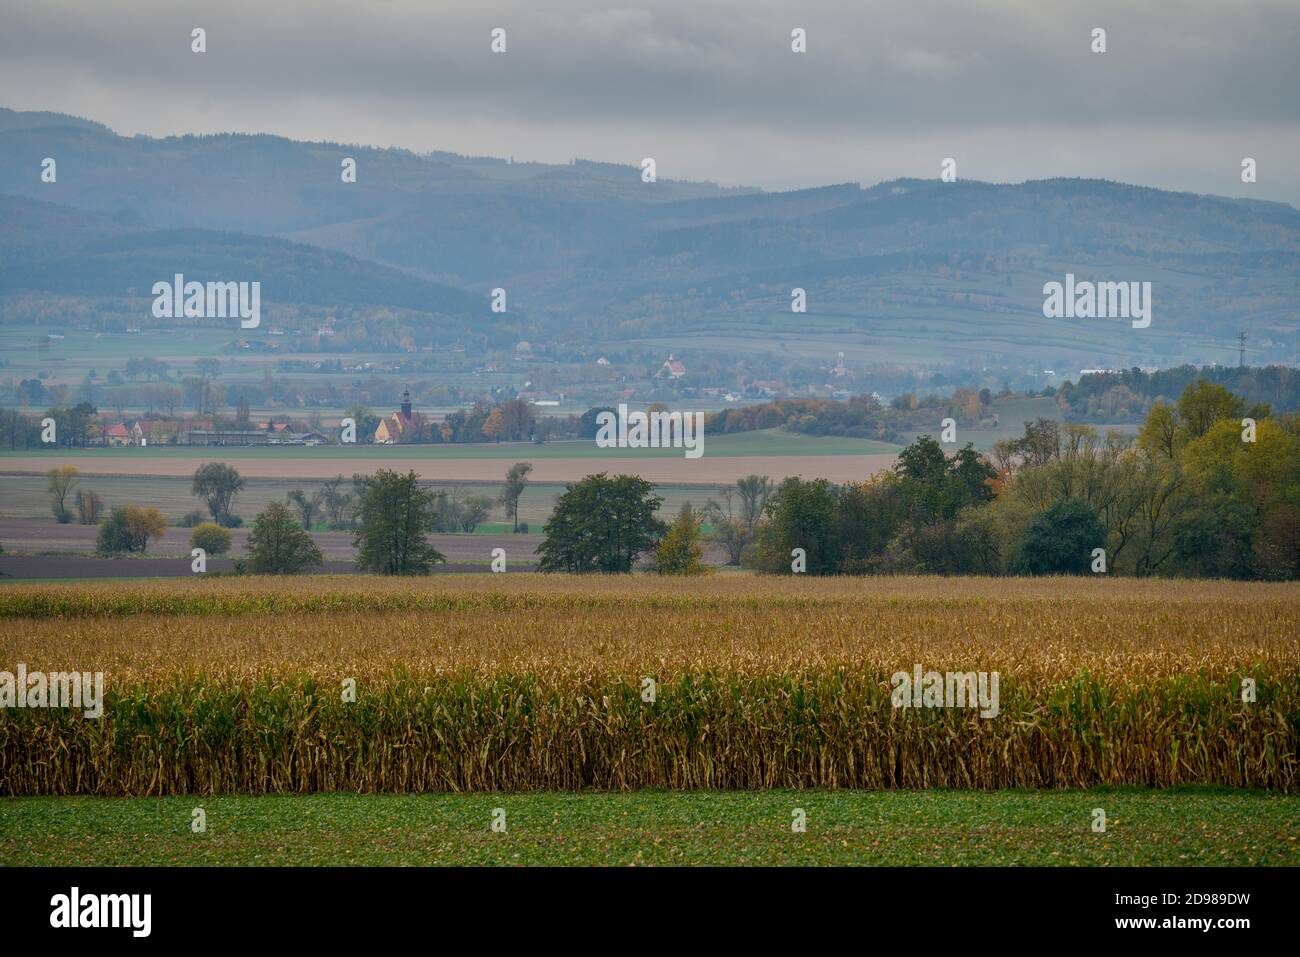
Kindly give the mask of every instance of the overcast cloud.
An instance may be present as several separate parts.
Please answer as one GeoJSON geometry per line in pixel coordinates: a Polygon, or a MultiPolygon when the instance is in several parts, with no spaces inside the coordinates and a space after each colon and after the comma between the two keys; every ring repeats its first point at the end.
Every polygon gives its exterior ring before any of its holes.
{"type": "Polygon", "coordinates": [[[603,4],[570,0],[456,3],[403,0],[229,0],[208,4],[158,0],[118,3],[0,0],[0,104],[14,109],[63,111],[104,122],[121,133],[270,132],[292,137],[563,162],[575,156],[633,164],[655,156],[660,176],[782,188],[938,174],[942,157],[956,157],[959,177],[1003,181],[1060,176],[1097,176],[1164,188],[1300,202],[1300,1],[1199,2],[1188,0],[1067,3],[1021,0],[773,3],[666,0],[637,4],[603,4]],[[1240,183],[1240,161],[1247,155],[1258,160],[1258,184],[1240,183]],[[508,30],[507,54],[488,52],[492,27],[508,30]],[[207,29],[208,53],[190,53],[190,29],[207,29]],[[808,54],[790,53],[792,28],[807,29],[808,54]],[[1106,28],[1108,53],[1089,52],[1093,27],[1106,28]]]}

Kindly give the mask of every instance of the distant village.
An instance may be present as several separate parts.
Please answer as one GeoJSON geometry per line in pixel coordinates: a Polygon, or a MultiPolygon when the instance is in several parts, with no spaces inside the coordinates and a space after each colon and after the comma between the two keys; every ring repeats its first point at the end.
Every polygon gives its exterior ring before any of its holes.
{"type": "MultiPolygon", "coordinates": [[[[8,384],[10,408],[0,407],[0,444],[11,449],[49,446],[40,424],[54,418],[59,446],[138,448],[161,446],[230,447],[305,447],[339,444],[376,445],[513,442],[541,443],[594,437],[593,417],[601,410],[625,403],[650,408],[705,408],[711,433],[782,427],[799,432],[893,440],[926,421],[930,411],[942,408],[966,428],[987,429],[999,426],[990,406],[993,396],[1053,396],[1067,415],[1094,422],[1139,421],[1156,395],[1175,394],[1190,376],[1232,377],[1231,369],[1080,369],[1077,385],[1044,368],[1026,388],[973,388],[933,373],[921,389],[906,369],[849,369],[841,351],[832,364],[811,364],[803,382],[740,376],[732,388],[695,382],[703,373],[672,352],[643,367],[639,379],[612,378],[599,390],[579,387],[575,395],[549,375],[511,387],[507,382],[486,388],[438,386],[419,372],[397,399],[392,379],[321,389],[288,378],[253,381],[220,380],[219,361],[208,356],[195,361],[196,375],[184,375],[153,358],[130,358],[122,371],[111,370],[103,387],[84,383],[80,390],[32,379],[8,384]]],[[[1258,378],[1259,391],[1285,408],[1293,405],[1292,386],[1265,369],[1258,378]]],[[[586,361],[603,370],[614,364],[609,357],[595,352],[586,361]]],[[[516,345],[517,359],[531,355],[534,347],[522,341],[516,345]]],[[[472,370],[472,376],[499,374],[493,364],[472,370]]],[[[978,369],[981,378],[996,377],[998,369],[978,369]]],[[[1233,382],[1234,387],[1250,392],[1249,383],[1233,382]]]]}
{"type": "Polygon", "coordinates": [[[102,439],[97,443],[92,439],[87,443],[115,447],[135,446],[146,447],[151,444],[170,444],[208,446],[280,446],[289,445],[312,446],[333,443],[333,438],[318,431],[295,431],[291,423],[263,421],[250,428],[220,428],[210,419],[196,418],[178,421],[139,419],[129,426],[125,423],[114,423],[102,428],[102,439]]]}
{"type": "MultiPolygon", "coordinates": [[[[282,413],[257,422],[248,418],[246,403],[234,418],[203,411],[186,416],[149,411],[136,418],[111,419],[85,403],[75,407],[83,419],[71,429],[75,445],[113,447],[145,447],[163,445],[229,447],[315,446],[338,443],[342,429],[324,428],[319,413],[313,413],[307,421],[282,413]]],[[[558,438],[576,430],[579,417],[558,415],[566,394],[531,390],[527,384],[510,399],[476,402],[471,409],[449,413],[441,423],[415,410],[409,388],[403,392],[399,408],[379,416],[360,410],[352,417],[356,427],[355,441],[361,444],[389,445],[420,442],[485,441],[493,439],[535,439],[538,413],[549,412],[545,433],[558,438]],[[473,421],[477,412],[481,420],[474,429],[455,429],[457,419],[473,421]]],[[[686,365],[671,353],[654,374],[655,380],[674,382],[686,376],[686,365]]],[[[753,381],[747,391],[751,396],[770,397],[782,392],[782,383],[753,381]]],[[[739,403],[742,393],[705,387],[698,393],[719,402],[739,403]]],[[[611,401],[631,400],[635,389],[616,390],[611,401]]],[[[609,366],[609,360],[602,356],[595,361],[598,366],[609,366]]]]}

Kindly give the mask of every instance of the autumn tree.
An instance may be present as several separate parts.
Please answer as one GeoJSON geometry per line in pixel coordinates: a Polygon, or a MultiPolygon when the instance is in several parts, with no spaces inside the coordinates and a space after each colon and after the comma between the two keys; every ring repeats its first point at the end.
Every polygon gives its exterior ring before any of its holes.
{"type": "Polygon", "coordinates": [[[75,500],[80,524],[85,525],[94,525],[99,523],[102,515],[102,500],[96,492],[90,490],[78,489],[75,500]]]}
{"type": "Polygon", "coordinates": [[[518,462],[511,466],[506,473],[505,484],[501,493],[499,500],[506,510],[506,514],[512,518],[514,532],[518,533],[518,503],[528,483],[528,476],[533,470],[533,464],[526,462],[518,462]]]}
{"type": "Polygon", "coordinates": [[[67,499],[78,480],[78,469],[74,466],[67,465],[51,469],[47,472],[47,490],[50,496],[51,506],[54,515],[59,523],[68,523],[71,519],[71,515],[66,506],[67,499]]]}
{"type": "Polygon", "coordinates": [[[190,548],[201,548],[209,555],[218,555],[226,553],[230,549],[232,542],[232,536],[230,531],[212,522],[203,522],[193,528],[190,537],[190,548]]]}
{"type": "Polygon", "coordinates": [[[690,503],[686,502],[658,545],[655,554],[655,571],[662,575],[703,575],[708,569],[702,564],[703,548],[701,541],[700,522],[690,503]]]}
{"type": "Polygon", "coordinates": [[[484,436],[494,441],[500,441],[502,429],[502,418],[501,409],[498,407],[493,409],[484,422],[481,429],[484,436]]]}
{"type": "Polygon", "coordinates": [[[231,524],[230,508],[235,495],[244,488],[245,481],[234,468],[224,463],[216,462],[208,462],[195,471],[192,482],[192,494],[204,500],[215,522],[226,527],[231,524]]]}
{"type": "Polygon", "coordinates": [[[108,555],[122,553],[144,553],[151,540],[161,537],[167,527],[166,519],[156,507],[131,506],[115,507],[100,525],[95,549],[98,553],[108,555]]]}

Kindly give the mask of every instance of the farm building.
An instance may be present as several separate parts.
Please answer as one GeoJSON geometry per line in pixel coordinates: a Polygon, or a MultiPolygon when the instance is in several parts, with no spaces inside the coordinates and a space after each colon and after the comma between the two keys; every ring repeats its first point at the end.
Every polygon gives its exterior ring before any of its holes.
{"type": "Polygon", "coordinates": [[[131,434],[126,428],[124,424],[118,423],[106,428],[104,432],[105,444],[109,446],[128,446],[132,444],[132,439],[131,434]]]}
{"type": "Polygon", "coordinates": [[[179,435],[179,444],[192,445],[227,446],[256,446],[272,444],[272,433],[258,430],[214,429],[192,429],[179,435]]]}

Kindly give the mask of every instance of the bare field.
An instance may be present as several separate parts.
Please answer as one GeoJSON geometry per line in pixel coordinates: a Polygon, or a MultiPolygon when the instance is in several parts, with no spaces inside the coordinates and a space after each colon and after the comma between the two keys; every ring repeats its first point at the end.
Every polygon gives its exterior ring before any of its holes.
{"type": "MultiPolygon", "coordinates": [[[[144,557],[99,557],[94,554],[97,527],[74,524],[61,525],[48,518],[0,518],[0,540],[8,554],[0,554],[0,579],[33,580],[147,578],[192,578],[189,538],[191,529],[170,527],[144,557]]],[[[542,535],[486,534],[431,534],[428,539],[446,558],[446,563],[435,567],[435,573],[484,571],[494,548],[504,547],[510,567],[521,570],[534,567],[542,535]]],[[[315,531],[310,533],[326,558],[320,574],[355,574],[355,550],[351,531],[315,531]]],[[[232,529],[231,557],[209,559],[208,572],[221,573],[233,571],[233,558],[245,554],[250,528],[232,529]]]]}
{"type": "MultiPolygon", "coordinates": [[[[33,553],[65,552],[90,554],[94,552],[98,527],[73,524],[60,525],[51,519],[0,518],[0,541],[7,551],[33,553]]],[[[437,533],[429,535],[429,541],[451,561],[489,561],[493,547],[505,548],[508,555],[531,561],[542,536],[535,534],[448,534],[437,533]]],[[[351,561],[355,554],[352,531],[312,531],[311,535],[327,560],[351,561]]],[[[169,527],[158,541],[150,546],[149,555],[156,557],[188,557],[190,552],[189,537],[192,529],[169,527]]],[[[247,526],[231,530],[232,542],[231,554],[237,556],[245,552],[250,530],[247,526]]],[[[147,558],[124,559],[136,562],[151,560],[147,558]]]]}
{"type": "MultiPolygon", "coordinates": [[[[189,558],[107,558],[84,555],[62,556],[22,556],[0,555],[0,580],[13,579],[20,581],[114,580],[121,579],[189,578],[195,576],[189,558]]],[[[327,561],[321,571],[331,574],[354,574],[356,569],[351,561],[327,561]]],[[[207,562],[207,574],[226,573],[234,570],[234,560],[213,558],[207,562]]],[[[459,571],[482,570],[476,565],[449,566],[440,564],[438,571],[459,571]]]]}
{"type": "MultiPolygon", "coordinates": [[[[191,475],[175,476],[83,475],[77,487],[94,491],[102,498],[105,509],[123,505],[147,503],[158,507],[171,523],[179,525],[187,513],[204,510],[202,502],[191,493],[191,475]]],[[[0,475],[0,543],[10,545],[3,522],[9,519],[38,520],[50,526],[54,525],[45,474],[0,475]]],[[[290,491],[299,487],[310,492],[319,486],[320,479],[260,479],[251,479],[232,504],[232,512],[248,523],[273,500],[283,502],[290,491]]],[[[564,483],[530,482],[519,502],[519,520],[538,532],[549,518],[559,495],[564,491],[564,483]]],[[[657,493],[664,499],[660,515],[672,517],[686,500],[698,505],[717,495],[717,486],[660,485],[657,493]]],[[[457,485],[465,495],[485,496],[496,501],[502,487],[500,481],[487,482],[452,482],[430,483],[431,489],[451,493],[457,485]]],[[[506,522],[505,510],[498,502],[490,512],[488,522],[506,522]]],[[[242,470],[242,462],[231,462],[242,470]]]]}
{"type": "MultiPolygon", "coordinates": [[[[0,554],[0,579],[62,579],[192,577],[188,528],[169,527],[144,556],[107,558],[95,556],[97,526],[61,525],[48,518],[0,518],[0,542],[9,554],[0,554]]],[[[538,560],[537,549],[543,540],[542,534],[475,533],[463,534],[432,533],[427,538],[447,560],[434,568],[435,573],[483,571],[497,547],[504,549],[510,571],[532,569],[538,560]]],[[[354,574],[355,550],[352,531],[314,531],[310,533],[327,561],[317,574],[354,574]]],[[[208,569],[213,573],[233,570],[232,558],[246,554],[249,527],[232,529],[231,557],[210,559],[208,569]]],[[[703,560],[710,565],[722,565],[727,561],[724,548],[707,544],[703,560]]]]}

